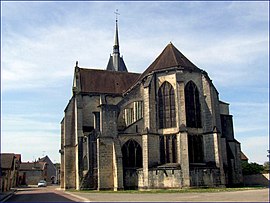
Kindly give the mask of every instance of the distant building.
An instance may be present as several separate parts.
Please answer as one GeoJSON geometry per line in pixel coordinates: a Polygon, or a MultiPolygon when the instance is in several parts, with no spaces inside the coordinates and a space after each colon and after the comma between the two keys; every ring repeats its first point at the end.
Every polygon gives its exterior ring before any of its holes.
{"type": "Polygon", "coordinates": [[[248,159],[249,160],[247,156],[241,151],[241,161],[244,162],[248,163],[248,159]]]}
{"type": "Polygon", "coordinates": [[[37,183],[41,180],[48,180],[47,169],[47,164],[48,163],[39,161],[40,162],[34,161],[36,162],[23,162],[20,164],[19,175],[19,184],[22,185],[37,185],[37,183]]]}
{"type": "Polygon", "coordinates": [[[53,184],[57,183],[57,170],[55,166],[52,162],[48,156],[44,156],[46,157],[39,158],[38,161],[41,162],[46,162],[47,164],[47,178],[48,178],[47,182],[53,184]]]}
{"type": "Polygon", "coordinates": [[[17,183],[16,183],[18,167],[18,163],[16,157],[20,156],[13,153],[1,153],[0,156],[1,164],[0,171],[0,175],[1,191],[3,192],[8,191],[11,189],[9,188],[15,187],[17,183]]]}
{"type": "MultiPolygon", "coordinates": [[[[76,62],[72,88],[73,94],[64,111],[65,115],[61,123],[61,187],[81,189],[86,188],[102,190],[107,189],[113,190],[126,189],[208,187],[235,185],[242,183],[241,156],[241,146],[234,136],[232,116],[229,112],[229,104],[219,100],[219,93],[207,73],[195,65],[180,52],[172,43],[168,44],[162,52],[142,74],[128,72],[123,60],[120,56],[117,21],[116,22],[115,44],[106,70],[80,68],[76,62]]],[[[210,56],[208,60],[213,60],[210,56]]]]}

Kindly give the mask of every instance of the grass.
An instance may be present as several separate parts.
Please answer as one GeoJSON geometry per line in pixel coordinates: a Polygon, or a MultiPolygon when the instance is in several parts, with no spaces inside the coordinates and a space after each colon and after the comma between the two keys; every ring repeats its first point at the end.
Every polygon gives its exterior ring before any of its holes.
{"type": "Polygon", "coordinates": [[[95,190],[79,190],[81,191],[73,190],[69,190],[67,191],[73,192],[92,193],[113,193],[117,194],[121,193],[132,194],[141,194],[148,193],[146,194],[169,193],[208,193],[221,192],[225,192],[240,191],[247,190],[262,189],[267,187],[263,187],[257,186],[259,187],[245,187],[225,188],[199,188],[179,189],[158,189],[138,190],[122,190],[118,191],[106,190],[99,191],[95,190]]]}

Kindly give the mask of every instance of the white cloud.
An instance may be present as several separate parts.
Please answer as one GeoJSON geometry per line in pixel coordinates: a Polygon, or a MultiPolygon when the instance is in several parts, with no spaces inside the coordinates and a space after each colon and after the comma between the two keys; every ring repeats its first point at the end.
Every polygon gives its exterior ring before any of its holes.
{"type": "MultiPolygon", "coordinates": [[[[52,160],[57,158],[60,139],[59,125],[60,115],[58,121],[54,123],[60,113],[57,108],[53,108],[59,100],[59,95],[63,96],[64,106],[67,102],[71,91],[71,87],[63,87],[67,82],[72,80],[75,61],[79,60],[79,67],[105,68],[112,50],[114,29],[114,9],[118,8],[121,14],[119,23],[120,33],[120,49],[129,70],[136,72],[143,72],[155,59],[170,41],[185,55],[200,68],[207,71],[215,84],[224,87],[229,87],[227,91],[232,91],[231,86],[239,87],[251,85],[257,88],[265,88],[260,85],[268,83],[268,69],[269,35],[268,26],[269,22],[268,3],[256,2],[190,2],[112,2],[62,2],[41,2],[29,3],[7,2],[3,3],[1,63],[2,90],[5,95],[3,105],[8,108],[4,110],[2,126],[2,149],[23,153],[23,158],[28,155],[32,159],[32,154],[39,155],[43,149],[54,154],[52,160]],[[34,98],[22,95],[21,91],[29,91],[42,92],[44,96],[37,95],[37,99],[26,106],[26,101],[34,98]],[[14,92],[23,98],[15,97],[24,103],[11,104],[10,101],[14,102],[14,92]],[[39,102],[46,97],[47,106],[43,107],[39,102]],[[52,118],[44,115],[44,111],[53,114],[52,118]],[[27,115],[17,114],[26,108],[27,115]],[[29,107],[34,104],[34,110],[29,107]],[[54,98],[57,93],[58,99],[54,98]]],[[[261,98],[253,98],[254,103],[231,103],[234,117],[236,139],[240,138],[246,154],[254,159],[263,160],[263,152],[257,153],[252,144],[263,147],[264,141],[255,142],[259,134],[264,135],[268,133],[268,105],[259,103],[261,98]],[[250,138],[246,140],[244,135],[250,138]]],[[[240,101],[249,90],[234,96],[236,101],[240,101]]]]}

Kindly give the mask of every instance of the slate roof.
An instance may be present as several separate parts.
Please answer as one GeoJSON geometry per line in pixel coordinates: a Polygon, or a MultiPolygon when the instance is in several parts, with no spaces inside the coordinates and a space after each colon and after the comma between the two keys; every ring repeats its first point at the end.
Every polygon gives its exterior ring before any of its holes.
{"type": "Polygon", "coordinates": [[[169,43],[162,52],[148,68],[143,72],[138,80],[138,81],[142,79],[147,75],[152,72],[153,72],[169,68],[174,67],[180,67],[184,69],[194,71],[196,70],[201,71],[201,70],[188,59],[171,43],[169,43]]]}
{"type": "Polygon", "coordinates": [[[80,73],[81,91],[81,92],[86,93],[102,93],[121,94],[131,86],[137,80],[140,75],[141,74],[135,73],[124,72],[114,71],[104,70],[79,68],[80,73]]]}
{"type": "MultiPolygon", "coordinates": [[[[120,71],[127,72],[127,68],[122,57],[119,57],[119,67],[118,71],[120,71]]],[[[106,69],[108,70],[115,71],[115,67],[113,65],[113,56],[110,55],[109,61],[106,69]]]]}
{"type": "Polygon", "coordinates": [[[4,169],[12,169],[14,161],[15,155],[14,153],[2,153],[0,154],[1,164],[1,168],[4,169]]]}

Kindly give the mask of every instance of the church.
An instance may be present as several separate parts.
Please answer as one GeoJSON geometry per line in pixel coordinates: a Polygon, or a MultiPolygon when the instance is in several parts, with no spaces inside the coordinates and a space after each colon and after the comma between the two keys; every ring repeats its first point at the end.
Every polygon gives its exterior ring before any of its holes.
{"type": "Polygon", "coordinates": [[[64,116],[61,122],[61,147],[59,151],[61,155],[61,188],[66,189],[120,190],[137,189],[159,189],[203,187],[223,187],[237,185],[242,183],[241,154],[241,145],[234,137],[233,123],[232,116],[229,111],[229,104],[219,100],[219,93],[213,84],[206,71],[199,68],[188,59],[170,42],[161,53],[142,74],[128,72],[128,68],[120,54],[118,31],[118,22],[116,18],[116,26],[113,52],[110,56],[106,70],[81,68],[76,61],[72,90],[72,96],[64,110],[64,116]]]}

